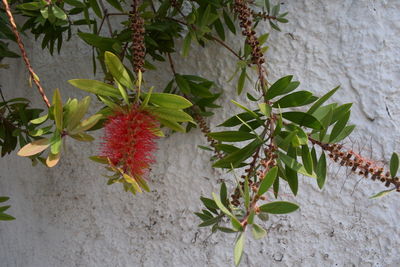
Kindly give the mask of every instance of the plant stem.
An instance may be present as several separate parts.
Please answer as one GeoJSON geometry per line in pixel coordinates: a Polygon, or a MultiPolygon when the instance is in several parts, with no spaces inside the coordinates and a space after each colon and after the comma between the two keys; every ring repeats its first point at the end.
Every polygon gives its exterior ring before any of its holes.
{"type": "Polygon", "coordinates": [[[40,94],[41,94],[43,100],[49,109],[50,103],[38,78],[31,65],[30,61],[28,57],[23,43],[21,39],[13,16],[9,5],[7,1],[8,0],[2,0],[8,18],[13,32],[16,38],[16,40],[21,51],[22,56],[26,66],[30,74],[31,79],[33,80],[38,89],[40,94]]]}

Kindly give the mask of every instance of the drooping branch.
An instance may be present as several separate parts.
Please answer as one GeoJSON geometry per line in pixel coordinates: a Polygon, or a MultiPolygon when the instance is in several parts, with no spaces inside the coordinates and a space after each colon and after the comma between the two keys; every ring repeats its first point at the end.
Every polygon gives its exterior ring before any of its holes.
{"type": "Polygon", "coordinates": [[[23,59],[28,70],[31,78],[34,82],[38,89],[40,94],[41,94],[43,100],[47,106],[48,107],[50,107],[50,103],[48,99],[40,82],[38,77],[34,71],[31,64],[26,52],[24,45],[21,39],[13,16],[9,5],[7,1],[8,0],[2,0],[8,18],[13,32],[16,38],[17,43],[20,49],[23,59]]]}
{"type": "Polygon", "coordinates": [[[325,143],[309,138],[312,143],[317,145],[323,150],[328,152],[328,156],[334,161],[342,166],[345,166],[351,168],[351,171],[357,174],[366,178],[370,177],[373,181],[378,180],[385,184],[386,187],[389,187],[390,185],[394,185],[397,191],[400,192],[400,177],[391,177],[390,172],[383,169],[384,168],[375,164],[373,160],[368,159],[356,153],[351,150],[346,150],[342,145],[338,144],[331,144],[325,143]]]}

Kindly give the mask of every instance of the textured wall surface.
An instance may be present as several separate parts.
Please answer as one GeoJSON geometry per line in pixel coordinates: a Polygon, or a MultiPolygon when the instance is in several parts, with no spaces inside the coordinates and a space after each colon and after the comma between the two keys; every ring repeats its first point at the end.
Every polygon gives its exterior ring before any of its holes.
{"type": "MultiPolygon", "coordinates": [[[[218,188],[217,179],[231,177],[210,168],[209,154],[196,148],[206,141],[196,129],[188,134],[173,134],[159,141],[158,164],[153,167],[151,181],[152,192],[135,197],[122,191],[118,185],[106,186],[102,168],[86,159],[97,152],[98,146],[68,141],[62,162],[56,168],[32,167],[28,160],[13,155],[0,159],[0,195],[10,195],[11,212],[18,220],[11,222],[0,222],[0,266],[22,266],[47,267],[72,266],[232,266],[234,235],[210,234],[209,229],[197,229],[198,220],[193,214],[201,205],[198,197],[218,188]]],[[[393,150],[400,151],[400,93],[400,0],[352,0],[330,1],[300,0],[295,1],[282,1],[282,9],[289,11],[289,24],[282,26],[282,33],[272,32],[267,57],[270,81],[291,73],[302,83],[300,88],[312,91],[319,95],[340,84],[342,89],[333,99],[341,103],[354,102],[352,120],[359,129],[347,143],[348,147],[386,163],[393,150]]],[[[399,249],[400,194],[392,194],[380,200],[369,200],[369,196],[385,188],[380,184],[349,175],[346,170],[332,167],[326,186],[321,192],[310,178],[303,178],[297,199],[289,193],[281,198],[301,204],[299,211],[287,216],[273,216],[265,225],[269,232],[268,237],[260,241],[250,240],[246,244],[243,266],[400,266],[399,249]]],[[[68,85],[66,81],[73,78],[93,78],[90,61],[91,50],[80,41],[68,43],[60,55],[50,56],[31,40],[26,40],[32,62],[48,91],[59,87],[64,98],[84,94],[68,85]]],[[[234,93],[233,85],[227,82],[235,67],[235,59],[222,48],[213,45],[206,50],[193,46],[194,54],[187,60],[178,60],[176,68],[179,73],[196,73],[216,81],[226,92],[220,102],[224,107],[211,122],[212,127],[237,110],[228,101],[234,93]]],[[[33,105],[43,106],[36,92],[28,88],[26,71],[21,60],[13,60],[11,69],[0,71],[0,80],[7,97],[33,97],[33,105]]],[[[171,75],[168,65],[160,65],[160,71],[149,81],[160,88],[171,75]]],[[[240,43],[233,40],[233,45],[240,43]]]]}

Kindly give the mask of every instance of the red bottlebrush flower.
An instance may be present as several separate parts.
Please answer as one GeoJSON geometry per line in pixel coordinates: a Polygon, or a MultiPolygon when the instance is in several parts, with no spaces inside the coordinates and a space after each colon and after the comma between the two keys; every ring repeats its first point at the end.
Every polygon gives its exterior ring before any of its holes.
{"type": "Polygon", "coordinates": [[[109,158],[113,165],[120,168],[129,175],[134,178],[143,176],[147,174],[150,164],[154,163],[155,159],[154,153],[156,149],[156,140],[158,137],[155,133],[155,129],[159,128],[159,124],[155,117],[146,111],[136,106],[132,106],[129,111],[125,112],[119,111],[110,116],[105,125],[105,135],[103,138],[101,155],[109,158]]]}

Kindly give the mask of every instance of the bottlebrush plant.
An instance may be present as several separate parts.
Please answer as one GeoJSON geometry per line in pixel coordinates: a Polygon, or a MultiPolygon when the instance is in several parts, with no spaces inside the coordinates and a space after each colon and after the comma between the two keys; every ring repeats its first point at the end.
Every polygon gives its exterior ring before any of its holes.
{"type": "MultiPolygon", "coordinates": [[[[0,10],[0,51],[0,59],[17,56],[15,50],[9,50],[8,43],[16,42],[30,75],[30,81],[34,83],[48,108],[47,112],[29,107],[29,100],[19,98],[0,101],[0,138],[3,156],[19,147],[18,155],[30,158],[34,164],[40,162],[49,167],[55,166],[60,161],[63,139],[70,138],[85,142],[95,141],[90,132],[103,129],[100,154],[90,157],[93,161],[104,164],[109,184],[122,183],[124,190],[134,194],[149,190],[147,178],[149,168],[155,161],[156,140],[164,136],[163,130],[168,127],[172,131],[187,132],[194,127],[200,127],[210,145],[200,147],[211,152],[212,167],[227,170],[236,186],[229,187],[223,182],[219,193],[200,198],[204,206],[200,211],[195,213],[200,219],[200,227],[210,226],[212,232],[236,233],[234,249],[234,264],[239,265],[248,231],[258,240],[267,233],[262,224],[272,214],[284,214],[296,211],[299,205],[285,201],[274,201],[272,195],[278,198],[281,186],[287,183],[295,196],[299,190],[299,174],[314,178],[319,188],[323,188],[327,178],[327,158],[363,177],[382,182],[388,188],[372,197],[378,197],[394,191],[400,191],[400,181],[397,175],[399,164],[398,154],[393,153],[388,170],[344,147],[341,142],[353,132],[355,125],[348,125],[352,103],[329,103],[330,98],[339,88],[332,89],[320,98],[309,91],[301,90],[299,82],[294,80],[292,75],[287,75],[273,82],[269,81],[265,64],[268,34],[258,35],[258,28],[265,23],[278,32],[287,19],[289,13],[280,11],[280,4],[271,5],[270,1],[230,0],[201,1],[197,0],[134,0],[130,3],[116,0],[105,0],[115,11],[109,12],[100,0],[68,0],[60,1],[2,0],[3,6],[0,10]],[[34,71],[20,37],[20,31],[33,34],[50,53],[62,50],[62,43],[74,35],[93,48],[93,71],[100,67],[105,75],[102,81],[87,79],[81,76],[68,82],[74,86],[91,94],[104,106],[92,116],[87,115],[91,97],[62,101],[60,90],[56,89],[51,104],[48,99],[38,77],[34,71]],[[209,43],[219,44],[235,56],[237,68],[232,78],[237,80],[237,88],[217,88],[214,82],[194,74],[181,74],[176,71],[172,56],[185,57],[191,53],[190,49],[192,42],[206,48],[209,43]],[[230,94],[247,95],[247,103],[230,101],[243,111],[228,118],[211,131],[204,118],[211,117],[220,106],[216,104],[221,94],[230,94]],[[163,90],[155,90],[145,78],[148,71],[157,72],[157,61],[168,61],[173,75],[163,90]],[[228,30],[233,35],[243,35],[243,45],[240,51],[233,50],[226,39],[228,30]],[[13,16],[14,12],[27,19],[17,28],[13,16]],[[116,17],[125,19],[118,28],[112,28],[110,20],[116,17]],[[249,73],[255,73],[258,79],[252,83],[249,73]],[[183,46],[178,49],[175,44],[179,40],[183,46]],[[108,30],[106,34],[102,31],[105,26],[108,30]]],[[[12,218],[2,213],[9,206],[0,208],[0,219],[12,218]]]]}

